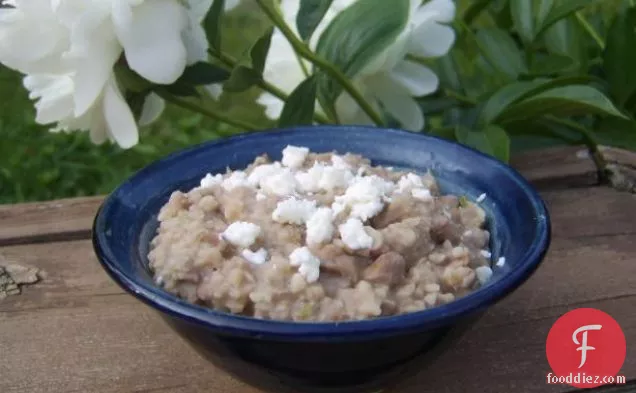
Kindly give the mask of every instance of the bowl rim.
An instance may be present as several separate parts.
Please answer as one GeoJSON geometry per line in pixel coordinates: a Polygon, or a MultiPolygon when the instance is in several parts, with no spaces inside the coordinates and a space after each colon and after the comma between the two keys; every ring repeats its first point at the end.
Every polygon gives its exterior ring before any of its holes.
{"type": "Polygon", "coordinates": [[[226,334],[265,337],[313,339],[357,338],[388,335],[404,332],[446,326],[461,317],[472,315],[494,304],[524,283],[534,272],[544,259],[551,242],[551,219],[545,203],[533,186],[518,172],[510,166],[473,148],[435,136],[397,129],[366,126],[325,125],[267,129],[254,133],[244,133],[198,144],[172,153],[148,165],[129,177],[107,196],[98,209],[92,225],[92,240],[94,251],[100,264],[110,277],[124,290],[158,311],[226,334]],[[416,312],[364,320],[355,320],[335,322],[305,322],[266,320],[223,312],[189,303],[155,285],[150,286],[121,270],[112,252],[105,233],[106,213],[115,202],[118,192],[127,185],[172,161],[178,160],[198,151],[234,144],[246,139],[266,140],[273,137],[299,133],[318,132],[316,128],[336,129],[340,132],[357,131],[371,132],[401,138],[433,139],[443,144],[450,144],[503,171],[522,191],[531,203],[537,218],[534,222],[537,235],[520,261],[517,267],[495,282],[447,304],[416,312]]]}

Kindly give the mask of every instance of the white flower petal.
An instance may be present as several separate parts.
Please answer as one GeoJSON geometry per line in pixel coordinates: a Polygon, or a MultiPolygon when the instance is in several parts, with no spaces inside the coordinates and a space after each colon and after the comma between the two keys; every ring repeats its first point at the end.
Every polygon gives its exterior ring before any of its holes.
{"type": "Polygon", "coordinates": [[[399,84],[410,92],[411,95],[417,97],[426,95],[434,92],[438,89],[439,81],[435,73],[425,66],[408,61],[403,61],[396,66],[390,73],[389,76],[392,81],[399,84]]]}
{"type": "Polygon", "coordinates": [[[451,48],[455,40],[455,31],[450,27],[434,23],[426,23],[415,29],[411,36],[408,45],[408,52],[424,57],[439,57],[445,55],[451,48]]]}
{"type": "Polygon", "coordinates": [[[102,22],[100,25],[86,32],[85,39],[91,43],[90,48],[86,48],[86,52],[73,54],[70,58],[75,65],[76,71],[74,78],[75,85],[74,110],[75,116],[80,116],[86,112],[95,102],[103,90],[106,83],[112,73],[112,68],[119,57],[121,53],[121,48],[117,42],[114,34],[108,23],[102,22]]]}
{"type": "Polygon", "coordinates": [[[257,99],[257,103],[265,107],[265,113],[268,118],[274,120],[278,119],[280,116],[284,107],[284,102],[277,97],[269,93],[265,92],[260,95],[257,99]]]}
{"type": "Polygon", "coordinates": [[[413,16],[412,23],[418,26],[429,21],[432,21],[446,23],[452,22],[455,17],[456,10],[456,6],[453,0],[431,0],[419,8],[413,16]]]}
{"type": "Polygon", "coordinates": [[[92,123],[89,130],[89,136],[92,143],[99,145],[105,142],[109,138],[106,121],[103,113],[96,111],[100,113],[95,113],[92,117],[92,123]]]}
{"type": "Polygon", "coordinates": [[[108,133],[114,141],[115,141],[123,148],[130,148],[138,143],[138,131],[133,114],[123,97],[114,79],[112,77],[107,83],[104,91],[103,108],[104,117],[106,122],[108,133]]]}
{"type": "Polygon", "coordinates": [[[129,25],[115,24],[115,31],[119,40],[123,44],[126,60],[131,68],[149,81],[160,84],[171,84],[182,74],[185,68],[187,55],[185,46],[182,40],[182,33],[186,28],[188,22],[184,7],[174,0],[153,0],[146,1],[133,9],[133,22],[129,25]]]}
{"type": "Polygon", "coordinates": [[[374,93],[389,114],[399,121],[404,129],[412,131],[420,131],[424,126],[424,117],[421,109],[417,103],[409,94],[407,90],[400,85],[393,82],[388,78],[378,78],[373,81],[374,87],[374,93]]]}
{"type": "Polygon", "coordinates": [[[144,102],[139,120],[138,119],[139,126],[144,126],[148,125],[157,120],[165,108],[165,101],[155,93],[151,93],[145,97],[144,102]]]}
{"type": "Polygon", "coordinates": [[[213,99],[218,100],[221,96],[223,92],[223,88],[222,84],[218,83],[213,84],[205,85],[204,88],[213,99]]]}
{"type": "MultiPolygon", "coordinates": [[[[211,7],[213,0],[188,0],[187,7],[188,23],[188,27],[183,31],[182,36],[184,44],[186,48],[188,65],[192,64],[198,61],[205,61],[208,57],[207,53],[209,46],[205,32],[201,24],[205,16],[211,7]]],[[[226,1],[225,5],[226,9],[231,2],[226,1]]]]}
{"type": "Polygon", "coordinates": [[[47,124],[59,121],[71,115],[73,106],[73,82],[70,77],[65,75],[59,76],[35,75],[31,75],[24,78],[23,85],[30,91],[29,98],[39,100],[35,103],[36,113],[36,122],[40,124],[47,124]]]}

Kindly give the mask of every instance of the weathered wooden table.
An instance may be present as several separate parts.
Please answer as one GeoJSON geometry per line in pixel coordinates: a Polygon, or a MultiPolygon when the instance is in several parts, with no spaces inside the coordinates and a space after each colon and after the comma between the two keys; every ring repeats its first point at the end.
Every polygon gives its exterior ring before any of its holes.
{"type": "MultiPolygon", "coordinates": [[[[0,207],[0,265],[15,264],[39,269],[46,275],[39,283],[21,288],[23,293],[0,300],[0,393],[97,392],[101,393],[154,392],[257,393],[255,389],[233,379],[200,358],[149,308],[120,290],[106,275],[96,261],[89,238],[92,219],[102,198],[96,197],[0,207]]],[[[612,315],[621,325],[627,340],[627,357],[621,372],[628,379],[626,385],[597,389],[604,392],[636,389],[636,196],[599,184],[597,168],[591,160],[581,154],[581,149],[559,148],[519,156],[513,164],[539,188],[549,207],[553,221],[553,241],[548,257],[532,278],[513,294],[491,309],[481,321],[436,362],[417,377],[413,388],[404,393],[451,392],[567,392],[576,390],[565,385],[546,385],[546,376],[550,369],[545,356],[545,340],[550,327],[561,314],[578,307],[596,307],[612,315]]],[[[609,161],[635,162],[629,155],[619,151],[608,151],[609,161]]]]}

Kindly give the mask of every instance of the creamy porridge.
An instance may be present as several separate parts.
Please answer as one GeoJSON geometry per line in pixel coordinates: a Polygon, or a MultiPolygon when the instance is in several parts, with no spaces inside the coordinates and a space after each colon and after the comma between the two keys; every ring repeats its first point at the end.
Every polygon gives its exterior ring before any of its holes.
{"type": "Polygon", "coordinates": [[[429,173],[422,175],[375,166],[359,155],[327,153],[316,154],[303,147],[289,146],[284,149],[281,161],[273,162],[265,156],[258,157],[247,169],[205,176],[199,186],[186,193],[175,191],[158,216],[160,224],[149,254],[150,267],[157,282],[167,290],[191,302],[223,311],[265,319],[304,321],[332,321],[355,320],[413,312],[451,302],[483,285],[491,276],[488,232],[485,228],[485,213],[477,204],[458,196],[440,195],[435,178],[429,173]]]}

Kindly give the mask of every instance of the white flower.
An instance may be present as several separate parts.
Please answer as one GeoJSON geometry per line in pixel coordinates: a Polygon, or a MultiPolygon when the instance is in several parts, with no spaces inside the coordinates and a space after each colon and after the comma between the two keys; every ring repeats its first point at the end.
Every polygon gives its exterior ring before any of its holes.
{"type": "MultiPolygon", "coordinates": [[[[209,0],[97,0],[12,0],[9,4],[15,8],[0,9],[0,62],[26,75],[23,83],[30,93],[30,98],[36,100],[37,122],[42,124],[57,123],[52,131],[90,130],[91,139],[98,144],[110,138],[126,149],[138,143],[138,131],[133,114],[124,98],[112,69],[123,53],[128,66],[149,81],[159,84],[170,84],[177,80],[187,65],[204,59],[207,43],[200,22],[206,12],[202,3],[212,4],[209,0]]],[[[166,104],[158,97],[152,94],[146,97],[139,124],[147,124],[158,117],[166,104]]]]}
{"type": "MultiPolygon", "coordinates": [[[[412,54],[422,58],[443,56],[450,48],[454,42],[455,36],[453,29],[445,24],[453,20],[455,13],[455,3],[451,0],[433,0],[422,4],[421,0],[411,0],[411,9],[407,26],[393,44],[377,57],[353,78],[353,83],[376,109],[382,108],[400,122],[404,128],[411,130],[421,130],[424,125],[424,116],[413,97],[425,96],[434,92],[438,86],[438,78],[430,69],[407,58],[407,54],[412,54]]],[[[292,48],[279,30],[275,30],[265,68],[264,78],[289,94],[306,77],[305,70],[311,70],[311,66],[305,61],[301,64],[292,48]]],[[[342,93],[336,101],[336,107],[340,120],[350,124],[371,124],[372,122],[347,93],[342,93]]],[[[353,4],[357,0],[335,0],[312,37],[310,47],[314,49],[321,35],[338,13],[353,4]]],[[[284,103],[269,93],[263,93],[257,101],[266,107],[266,115],[273,119],[279,118],[284,103]]],[[[282,0],[280,8],[288,24],[297,35],[295,21],[299,8],[298,0],[282,0]]]]}

